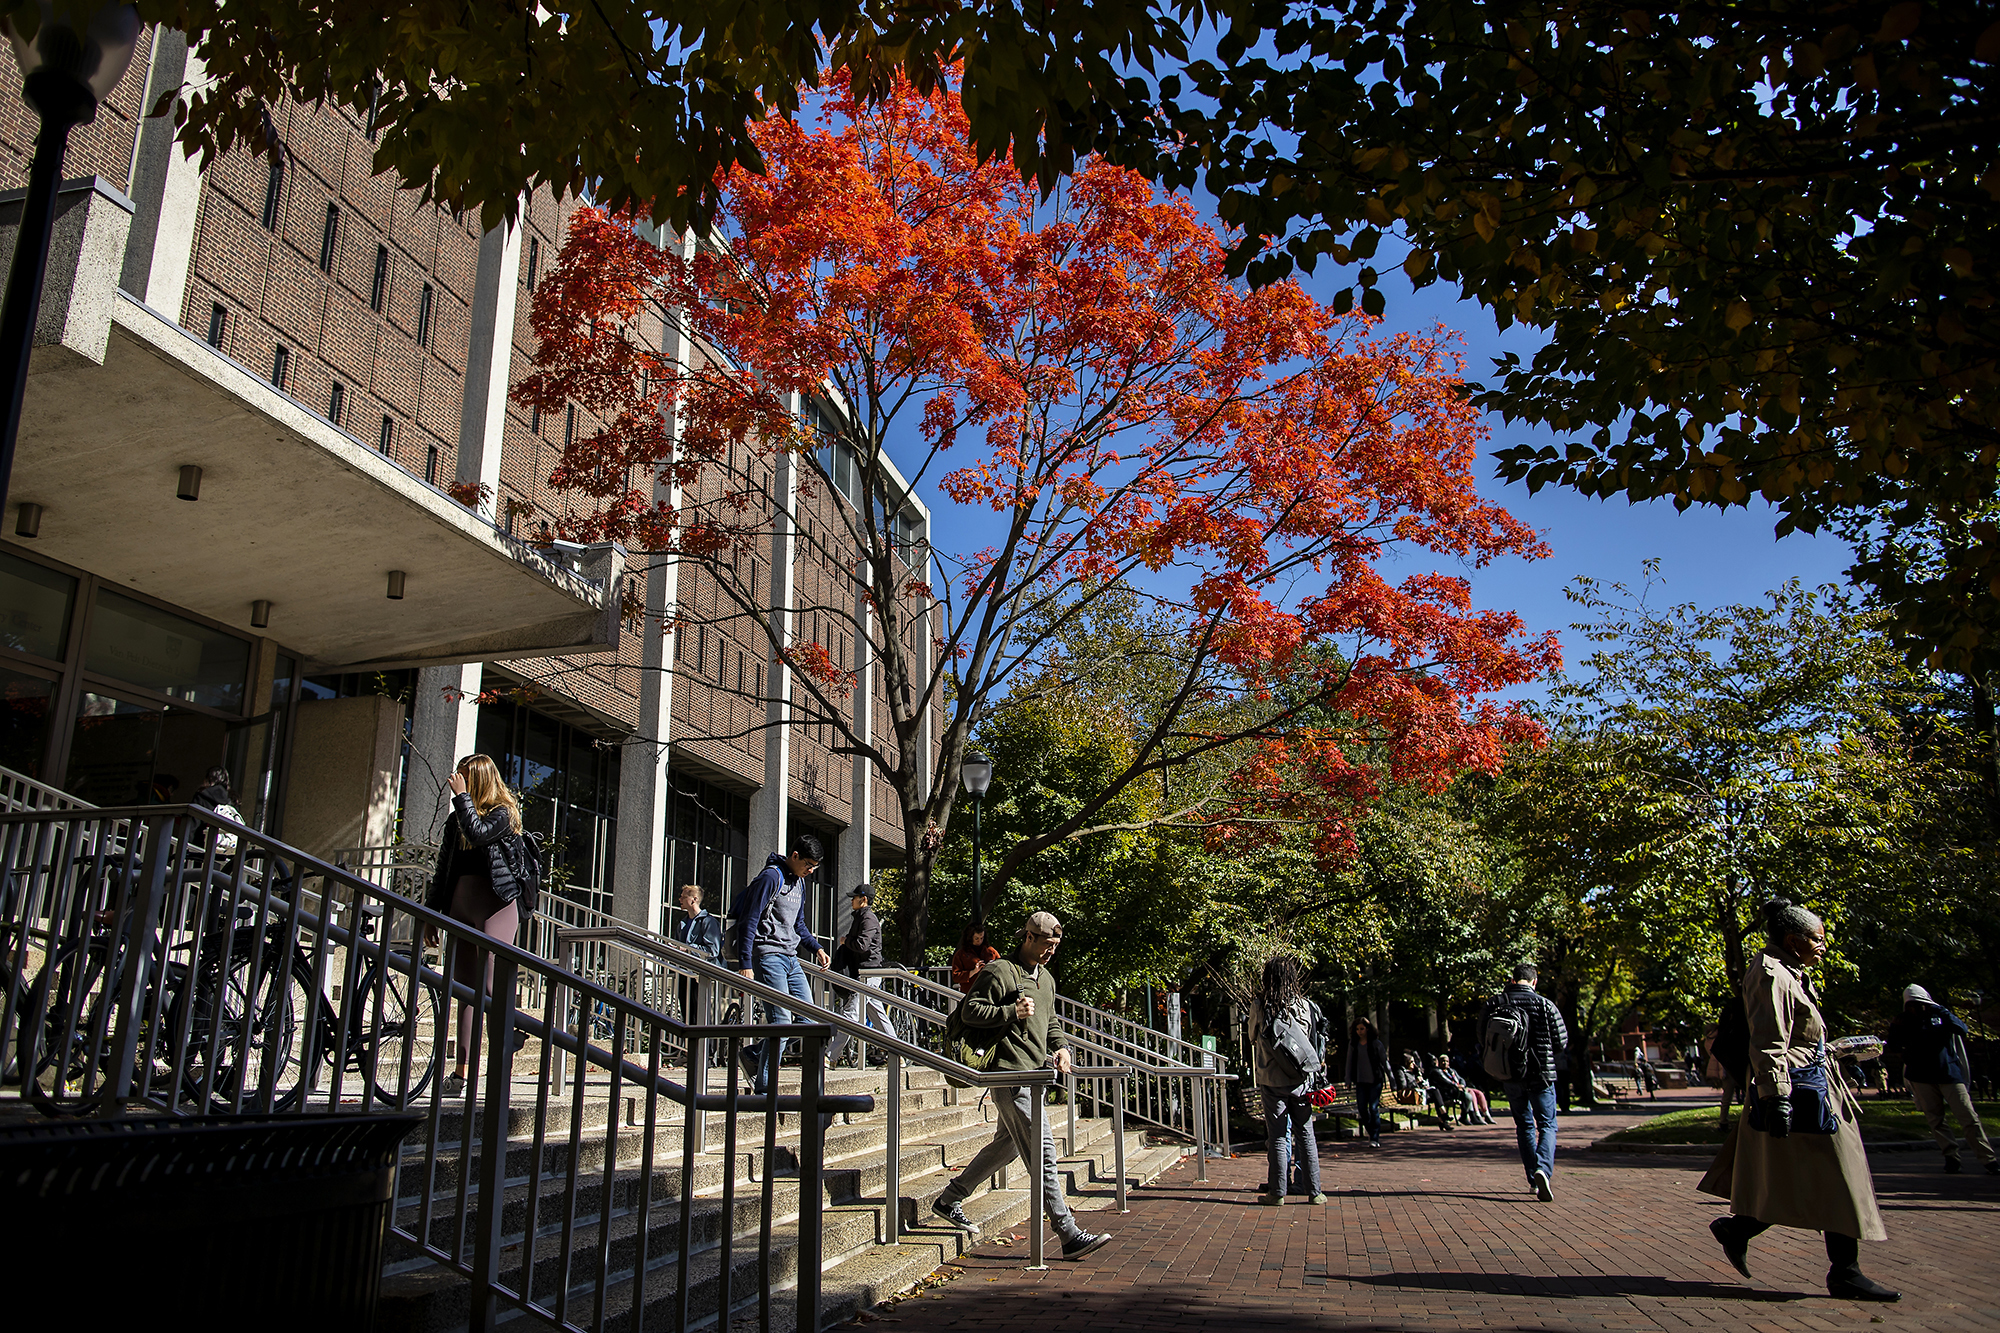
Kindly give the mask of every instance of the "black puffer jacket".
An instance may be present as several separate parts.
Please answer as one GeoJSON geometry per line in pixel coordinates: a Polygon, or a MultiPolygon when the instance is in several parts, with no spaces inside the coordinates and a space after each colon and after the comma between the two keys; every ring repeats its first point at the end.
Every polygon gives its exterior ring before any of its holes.
{"type": "Polygon", "coordinates": [[[1529,1016],[1528,1048],[1523,1063],[1522,1086],[1531,1090],[1547,1087],[1557,1080],[1559,1054],[1567,1048],[1569,1036],[1565,1021],[1555,1005],[1529,985],[1516,982],[1508,985],[1495,1006],[1505,1004],[1525,1010],[1529,1016]]]}
{"type": "Polygon", "coordinates": [[[527,863],[527,852],[523,835],[514,831],[507,808],[498,806],[482,817],[467,794],[453,794],[453,809],[441,839],[439,858],[426,906],[441,912],[449,912],[454,884],[453,861],[459,849],[461,829],[474,850],[483,850],[493,891],[502,902],[518,902],[523,921],[536,910],[538,896],[527,863]]]}

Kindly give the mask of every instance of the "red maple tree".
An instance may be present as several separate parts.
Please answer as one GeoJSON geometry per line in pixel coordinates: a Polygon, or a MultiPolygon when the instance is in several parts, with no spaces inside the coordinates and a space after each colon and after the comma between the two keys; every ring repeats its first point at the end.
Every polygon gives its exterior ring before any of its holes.
{"type": "Polygon", "coordinates": [[[723,219],[712,238],[660,245],[629,219],[584,207],[532,304],[538,370],[514,395],[548,412],[576,402],[606,423],[570,441],[550,481],[569,500],[565,536],[610,539],[705,569],[736,615],[756,619],[789,669],[765,687],[789,695],[792,722],[832,728],[834,753],[863,756],[897,793],[907,850],[898,908],[905,960],[923,956],[934,826],[947,827],[974,722],[1032,679],[1037,690],[1108,663],[1064,649],[1065,636],[1103,597],[1143,597],[1172,632],[1144,636],[1149,671],[1171,670],[1171,685],[1138,720],[1129,764],[1094,801],[1006,852],[987,904],[1026,857],[1097,827],[1102,810],[1135,781],[1195,761],[1228,777],[1162,817],[1227,837],[1272,818],[1314,820],[1331,855],[1384,778],[1440,786],[1465,769],[1495,770],[1507,745],[1539,735],[1529,719],[1480,697],[1558,665],[1555,635],[1530,636],[1513,613],[1473,611],[1466,580],[1433,572],[1390,582],[1376,568],[1392,547],[1417,547],[1478,567],[1499,554],[1546,555],[1536,533],[1478,497],[1471,474],[1484,428],[1464,399],[1447,335],[1377,337],[1367,317],[1335,314],[1290,282],[1250,291],[1224,277],[1224,244],[1184,199],[1163,196],[1135,174],[1090,161],[1044,200],[1004,162],[979,162],[955,95],[903,89],[864,107],[837,78],[822,91],[817,123],[769,120],[755,130],[767,173],[727,176],[723,219]],[[860,735],[849,674],[822,644],[795,641],[801,605],[778,606],[758,560],[777,533],[864,557],[843,567],[865,595],[811,608],[820,622],[865,637],[893,734],[860,735]],[[932,484],[957,508],[913,531],[907,489],[932,484]],[[799,507],[836,493],[833,536],[795,527],[799,507]]]}

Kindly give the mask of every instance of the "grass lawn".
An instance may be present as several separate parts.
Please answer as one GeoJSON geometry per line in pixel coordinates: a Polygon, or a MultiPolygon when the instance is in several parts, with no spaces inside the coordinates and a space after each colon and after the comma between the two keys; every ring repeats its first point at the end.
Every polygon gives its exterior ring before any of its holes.
{"type": "MultiPolygon", "coordinates": [[[[1716,1107],[1710,1106],[1666,1113],[1641,1124],[1607,1136],[1614,1142],[1678,1144],[1719,1144],[1725,1136],[1719,1127],[1716,1107]]],[[[1929,1137],[1922,1114],[1911,1103],[1897,1098],[1862,1101],[1862,1130],[1864,1139],[1874,1141],[1917,1140],[1929,1137]]],[[[2000,1102],[1987,1101],[1976,1104],[1990,1137],[2000,1138],[2000,1102]]],[[[1948,1119],[1948,1124],[1958,1133],[1956,1121],[1948,1119]]]]}

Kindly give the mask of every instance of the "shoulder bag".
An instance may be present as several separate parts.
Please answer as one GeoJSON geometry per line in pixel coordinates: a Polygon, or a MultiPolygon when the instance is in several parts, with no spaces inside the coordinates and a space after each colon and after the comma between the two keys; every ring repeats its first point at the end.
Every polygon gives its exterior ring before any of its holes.
{"type": "MultiPolygon", "coordinates": [[[[981,1072],[989,1071],[997,1055],[998,1047],[1009,1025],[1005,1024],[992,1028],[972,1027],[965,1022],[964,1011],[966,1001],[963,997],[953,1009],[947,1020],[944,1033],[944,1054],[951,1060],[981,1072]]],[[[1012,985],[1011,998],[1003,1001],[1003,1007],[1020,999],[1020,978],[1017,968],[1001,959],[986,964],[987,973],[1006,966],[1012,985]]],[[[954,1087],[965,1088],[975,1085],[946,1073],[946,1082],[954,1087]]]]}
{"type": "MultiPolygon", "coordinates": [[[[1823,1039],[1811,1064],[1791,1070],[1791,1091],[1789,1099],[1790,1127],[1796,1133],[1831,1135],[1838,1131],[1838,1118],[1833,1106],[1828,1084],[1825,1043],[1823,1039]]],[[[1750,1102],[1747,1114],[1752,1129],[1763,1131],[1765,1127],[1761,1110],[1761,1098],[1750,1102]]]]}

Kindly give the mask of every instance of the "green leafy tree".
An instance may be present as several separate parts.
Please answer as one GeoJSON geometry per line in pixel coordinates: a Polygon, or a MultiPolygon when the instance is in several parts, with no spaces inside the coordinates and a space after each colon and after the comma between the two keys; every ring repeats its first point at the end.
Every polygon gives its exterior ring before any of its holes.
{"type": "MultiPolygon", "coordinates": [[[[928,93],[959,67],[974,142],[984,157],[1011,156],[1022,175],[1049,188],[1109,126],[1150,112],[1149,85],[1129,85],[1129,61],[1180,60],[1188,53],[1185,20],[1200,8],[1112,0],[1086,5],[1024,7],[996,4],[916,6],[860,0],[749,4],[622,0],[525,4],[496,0],[139,0],[140,16],[186,32],[206,64],[207,81],[160,94],[161,109],[178,103],[184,143],[208,160],[240,143],[262,152],[267,143],[265,105],[283,98],[371,107],[378,134],[375,165],[446,204],[483,211],[489,225],[513,214],[522,193],[539,185],[594,197],[616,209],[631,202],[677,228],[706,225],[718,206],[717,181],[734,167],[764,168],[750,128],[765,117],[798,113],[803,89],[841,68],[874,98],[889,92],[900,73],[928,93]]],[[[0,13],[31,29],[39,19],[33,0],[0,0],[0,13]]],[[[57,0],[58,8],[86,21],[100,0],[57,0]]]]}
{"type": "MultiPolygon", "coordinates": [[[[1562,444],[1502,449],[1501,474],[1536,488],[1556,481],[1592,495],[1730,506],[1759,493],[1781,511],[1780,530],[1821,528],[1856,508],[1891,503],[1940,517],[1991,503],[2000,453],[1994,255],[2000,251],[2000,120],[1994,117],[2000,10],[1991,0],[1814,0],[1640,8],[1597,0],[1360,0],[1312,5],[1235,0],[1216,56],[1164,81],[1162,113],[1107,151],[1169,182],[1204,182],[1241,236],[1232,261],[1261,282],[1327,258],[1359,270],[1335,306],[1382,310],[1381,271],[1398,262],[1417,287],[1440,282],[1547,337],[1529,361],[1508,357],[1478,402],[1560,433],[1562,444]]],[[[1881,586],[1897,618],[1950,668],[2000,633],[2000,533],[1986,520],[1946,551],[1936,577],[1881,586]]]]}
{"type": "Polygon", "coordinates": [[[1553,740],[1545,750],[1516,758],[1494,825],[1522,849],[1530,879],[1552,895],[1541,929],[1555,941],[1580,924],[1608,933],[1591,947],[1597,961],[1564,969],[1579,983],[1616,954],[1631,977],[1622,1005],[1646,1002],[1682,1018],[1736,986],[1755,947],[1756,904],[1778,894],[1805,901],[1830,921],[1836,945],[1830,973],[1853,979],[1887,888],[1918,853],[1924,811],[1946,769],[1905,722],[1933,693],[1931,680],[1905,668],[1880,628],[1881,614],[1856,609],[1836,595],[1787,584],[1760,606],[1654,608],[1622,587],[1580,580],[1571,594],[1596,617],[1582,627],[1601,648],[1553,692],[1553,740]]]}

